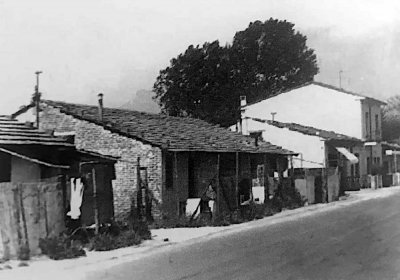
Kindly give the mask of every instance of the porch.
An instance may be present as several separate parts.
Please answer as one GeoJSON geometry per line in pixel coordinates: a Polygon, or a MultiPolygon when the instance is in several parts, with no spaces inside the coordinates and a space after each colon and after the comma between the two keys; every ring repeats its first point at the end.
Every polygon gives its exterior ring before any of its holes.
{"type": "Polygon", "coordinates": [[[258,154],[237,152],[233,153],[191,152],[179,152],[163,151],[163,216],[165,224],[174,223],[178,218],[194,216],[200,213],[214,218],[224,214],[237,211],[251,199],[258,203],[263,203],[273,193],[275,185],[271,179],[277,174],[283,177],[283,172],[289,168],[287,156],[276,154],[258,154]]]}

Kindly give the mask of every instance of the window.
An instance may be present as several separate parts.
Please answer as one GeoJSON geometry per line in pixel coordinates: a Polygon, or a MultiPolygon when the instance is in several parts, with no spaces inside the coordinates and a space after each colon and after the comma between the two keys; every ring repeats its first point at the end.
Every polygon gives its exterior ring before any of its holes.
{"type": "Polygon", "coordinates": [[[367,173],[370,174],[371,172],[371,162],[370,159],[371,161],[370,157],[367,157],[367,173]]]}
{"type": "Polygon", "coordinates": [[[258,146],[258,143],[259,141],[263,141],[262,136],[262,131],[253,131],[255,132],[250,132],[250,137],[254,139],[255,141],[255,146],[258,146]]]}
{"type": "Polygon", "coordinates": [[[376,135],[379,135],[380,134],[379,131],[380,130],[379,125],[379,116],[377,113],[375,116],[375,131],[376,135]]]}
{"type": "Polygon", "coordinates": [[[369,135],[369,114],[367,111],[365,114],[365,131],[368,139],[369,135]]]}
{"type": "Polygon", "coordinates": [[[174,169],[173,167],[174,157],[172,153],[167,152],[166,155],[166,160],[165,164],[166,164],[165,168],[166,176],[166,188],[168,189],[172,189],[173,187],[174,169]]]}
{"type": "Polygon", "coordinates": [[[380,163],[380,157],[374,157],[373,159],[373,163],[379,165],[380,163]]]}

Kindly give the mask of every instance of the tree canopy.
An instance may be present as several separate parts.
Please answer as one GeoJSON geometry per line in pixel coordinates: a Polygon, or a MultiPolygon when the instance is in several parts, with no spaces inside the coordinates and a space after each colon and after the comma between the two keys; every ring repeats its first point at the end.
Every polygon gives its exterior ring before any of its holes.
{"type": "Polygon", "coordinates": [[[398,95],[392,97],[387,100],[387,105],[384,107],[383,112],[382,131],[382,135],[383,139],[391,141],[395,140],[399,140],[400,136],[400,96],[398,95]]]}
{"type": "Polygon", "coordinates": [[[153,88],[156,94],[155,98],[158,102],[163,112],[175,116],[189,116],[206,120],[212,123],[228,126],[235,123],[239,117],[239,95],[246,95],[249,103],[305,83],[311,81],[318,72],[315,51],[306,45],[307,37],[295,31],[292,23],[271,18],[264,22],[258,21],[251,23],[245,30],[237,32],[234,37],[231,45],[221,46],[218,41],[204,43],[202,46],[189,46],[186,51],[170,61],[170,66],[160,71],[153,88]]]}

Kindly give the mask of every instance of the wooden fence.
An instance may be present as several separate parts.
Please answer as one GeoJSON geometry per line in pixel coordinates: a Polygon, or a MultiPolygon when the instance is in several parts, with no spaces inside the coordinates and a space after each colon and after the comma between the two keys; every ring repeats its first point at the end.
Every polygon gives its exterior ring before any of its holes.
{"type": "Polygon", "coordinates": [[[331,202],[335,201],[339,199],[340,187],[340,173],[338,168],[328,168],[327,171],[327,192],[328,190],[327,197],[327,202],[331,202]]]}
{"type": "Polygon", "coordinates": [[[339,199],[340,183],[340,173],[338,168],[328,168],[318,177],[327,176],[321,180],[326,180],[326,184],[324,187],[322,181],[320,186],[317,183],[317,175],[310,175],[313,174],[309,172],[302,178],[295,178],[295,186],[303,198],[307,200],[309,204],[321,202],[330,202],[335,201],[339,199]],[[323,193],[318,196],[317,194],[318,189],[323,193]],[[320,198],[318,201],[319,196],[320,198]]]}
{"type": "Polygon", "coordinates": [[[39,239],[50,236],[55,236],[64,230],[64,218],[63,195],[61,185],[57,182],[52,182],[25,183],[0,183],[0,258],[6,259],[15,258],[25,259],[31,256],[40,254],[39,243],[39,239]]]}

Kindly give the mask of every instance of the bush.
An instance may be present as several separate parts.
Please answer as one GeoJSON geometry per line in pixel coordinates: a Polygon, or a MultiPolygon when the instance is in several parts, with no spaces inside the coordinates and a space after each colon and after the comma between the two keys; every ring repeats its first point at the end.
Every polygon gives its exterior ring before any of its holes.
{"type": "Polygon", "coordinates": [[[100,228],[100,232],[97,236],[92,229],[88,230],[83,228],[78,228],[69,234],[65,233],[57,237],[44,238],[39,240],[39,246],[43,253],[52,259],[57,260],[87,256],[82,246],[85,245],[89,250],[106,251],[140,244],[144,240],[151,239],[151,233],[146,223],[138,222],[134,226],[118,223],[113,223],[110,225],[102,225],[100,228]]]}
{"type": "Polygon", "coordinates": [[[99,235],[92,237],[88,245],[92,249],[96,251],[106,251],[140,244],[142,240],[146,240],[151,239],[151,233],[149,229],[147,224],[143,222],[138,222],[131,226],[122,224],[118,224],[114,223],[109,227],[103,230],[99,235]]]}
{"type": "Polygon", "coordinates": [[[272,200],[272,209],[280,211],[284,208],[291,209],[299,208],[300,207],[304,206],[305,202],[305,201],[301,195],[296,189],[294,186],[290,185],[283,185],[282,187],[277,189],[274,196],[272,200]]]}
{"type": "Polygon", "coordinates": [[[269,212],[270,207],[267,201],[263,204],[250,203],[248,206],[242,206],[240,210],[240,219],[234,220],[231,222],[236,223],[240,223],[246,221],[251,221],[255,219],[261,219],[265,217],[265,216],[269,216],[272,215],[270,210],[269,212]]]}
{"type": "Polygon", "coordinates": [[[109,233],[102,233],[92,238],[89,245],[93,250],[98,251],[107,251],[116,249],[140,244],[142,240],[141,236],[136,232],[129,230],[123,231],[118,235],[114,236],[109,233]]]}
{"type": "Polygon", "coordinates": [[[221,213],[221,215],[215,218],[212,222],[212,226],[227,226],[231,225],[231,216],[223,215],[221,213]]]}
{"type": "Polygon", "coordinates": [[[134,231],[144,240],[150,240],[151,238],[151,232],[149,228],[147,223],[143,222],[138,222],[133,225],[133,231],[134,231]]]}
{"type": "Polygon", "coordinates": [[[43,238],[39,239],[39,248],[41,249],[42,253],[46,255],[50,258],[56,260],[67,259],[74,258],[82,256],[87,256],[80,242],[72,240],[71,238],[65,235],[61,235],[57,237],[51,237],[43,238]]]}

